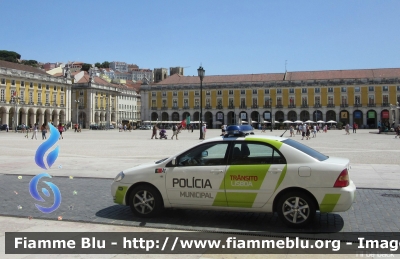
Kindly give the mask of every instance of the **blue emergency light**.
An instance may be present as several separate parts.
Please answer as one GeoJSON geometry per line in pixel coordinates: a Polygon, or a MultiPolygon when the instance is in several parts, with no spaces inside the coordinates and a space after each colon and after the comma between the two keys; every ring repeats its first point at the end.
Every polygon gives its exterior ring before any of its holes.
{"type": "Polygon", "coordinates": [[[253,128],[252,126],[248,125],[229,125],[226,130],[225,137],[237,137],[249,135],[249,134],[254,135],[253,128]]]}

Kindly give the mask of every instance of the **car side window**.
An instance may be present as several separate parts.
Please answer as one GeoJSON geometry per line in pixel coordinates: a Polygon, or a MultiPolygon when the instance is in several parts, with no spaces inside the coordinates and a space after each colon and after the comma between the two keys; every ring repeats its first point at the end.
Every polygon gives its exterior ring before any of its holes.
{"type": "Polygon", "coordinates": [[[244,142],[236,142],[233,146],[230,158],[230,165],[244,165],[265,164],[286,164],[285,158],[275,148],[264,143],[244,142]]]}
{"type": "Polygon", "coordinates": [[[226,154],[228,146],[228,143],[218,142],[220,143],[210,143],[199,146],[192,149],[184,153],[177,158],[177,166],[205,166],[222,165],[226,165],[226,154]]]}

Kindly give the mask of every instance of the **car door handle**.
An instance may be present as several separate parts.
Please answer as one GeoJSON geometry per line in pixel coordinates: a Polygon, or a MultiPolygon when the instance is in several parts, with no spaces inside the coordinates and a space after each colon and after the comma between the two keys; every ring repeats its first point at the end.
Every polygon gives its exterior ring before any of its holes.
{"type": "Polygon", "coordinates": [[[217,175],[220,174],[224,172],[225,171],[221,170],[215,169],[217,170],[211,170],[211,174],[212,173],[217,175]]]}
{"type": "Polygon", "coordinates": [[[278,173],[280,173],[283,171],[281,169],[275,168],[271,168],[271,169],[267,171],[275,174],[278,173]]]}

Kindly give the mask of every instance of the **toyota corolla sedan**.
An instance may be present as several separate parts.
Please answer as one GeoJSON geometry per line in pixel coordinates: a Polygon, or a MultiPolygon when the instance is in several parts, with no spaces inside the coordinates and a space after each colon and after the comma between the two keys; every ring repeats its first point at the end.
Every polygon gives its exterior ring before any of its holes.
{"type": "Polygon", "coordinates": [[[166,208],[172,208],[258,212],[276,212],[284,223],[291,227],[303,227],[311,222],[316,212],[340,212],[348,210],[354,201],[356,187],[349,177],[349,160],[345,158],[329,157],[307,146],[288,138],[262,135],[253,135],[251,126],[229,126],[225,136],[209,139],[170,157],[152,163],[144,164],[122,171],[115,178],[111,188],[111,192],[115,203],[130,206],[134,215],[140,217],[154,217],[166,208]]]}

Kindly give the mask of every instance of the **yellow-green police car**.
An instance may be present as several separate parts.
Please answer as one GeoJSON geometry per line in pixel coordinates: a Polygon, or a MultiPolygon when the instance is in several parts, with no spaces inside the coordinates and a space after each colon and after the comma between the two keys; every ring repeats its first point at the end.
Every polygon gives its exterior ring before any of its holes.
{"type": "Polygon", "coordinates": [[[310,223],[317,210],[324,212],[339,212],[349,210],[354,200],[356,187],[349,177],[349,160],[344,158],[328,157],[307,146],[288,138],[260,135],[252,135],[245,126],[233,126],[227,129],[227,135],[207,140],[173,156],[152,163],[140,165],[123,171],[117,175],[111,187],[111,192],[115,203],[130,206],[134,214],[139,217],[151,217],[157,215],[165,208],[211,209],[220,210],[258,212],[277,212],[281,220],[287,225],[293,227],[302,227],[310,223]]]}

